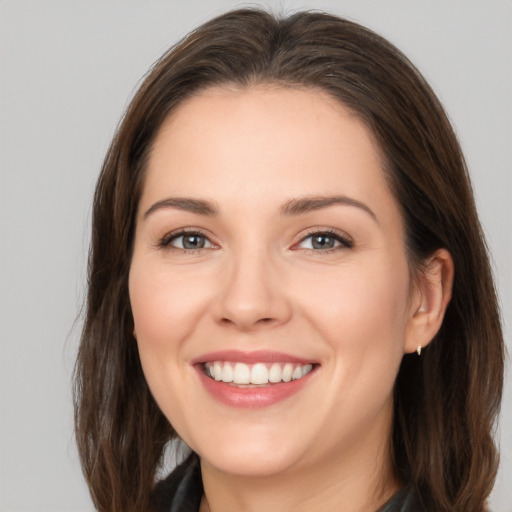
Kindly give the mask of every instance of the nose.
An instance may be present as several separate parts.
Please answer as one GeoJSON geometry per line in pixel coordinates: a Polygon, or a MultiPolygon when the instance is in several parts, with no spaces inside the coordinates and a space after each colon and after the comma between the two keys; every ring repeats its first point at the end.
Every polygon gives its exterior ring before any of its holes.
{"type": "Polygon", "coordinates": [[[220,277],[221,284],[215,307],[216,321],[224,325],[234,327],[242,331],[252,331],[284,324],[290,319],[292,310],[290,302],[287,296],[284,276],[278,270],[266,254],[254,254],[240,255],[236,260],[231,262],[224,275],[220,277]]]}

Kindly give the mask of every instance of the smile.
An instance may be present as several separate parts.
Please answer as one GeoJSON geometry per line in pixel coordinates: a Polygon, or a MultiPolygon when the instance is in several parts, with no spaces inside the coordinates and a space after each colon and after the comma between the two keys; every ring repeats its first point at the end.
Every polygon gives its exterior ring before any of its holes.
{"type": "Polygon", "coordinates": [[[283,382],[287,383],[291,381],[300,379],[312,371],[313,364],[285,363],[281,363],[277,362],[271,363],[258,362],[254,364],[248,364],[241,362],[217,361],[204,363],[204,370],[206,375],[218,382],[230,383],[239,386],[264,386],[283,382]]]}
{"type": "Polygon", "coordinates": [[[315,379],[320,369],[320,364],[316,361],[288,354],[271,351],[257,351],[247,352],[236,350],[225,350],[202,355],[190,361],[195,370],[203,387],[214,400],[228,406],[238,408],[257,408],[268,407],[288,400],[315,379]]]}

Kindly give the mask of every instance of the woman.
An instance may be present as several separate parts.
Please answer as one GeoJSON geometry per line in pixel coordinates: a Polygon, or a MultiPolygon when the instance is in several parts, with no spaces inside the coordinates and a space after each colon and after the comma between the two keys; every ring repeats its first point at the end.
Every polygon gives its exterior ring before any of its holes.
{"type": "Polygon", "coordinates": [[[76,432],[83,468],[98,510],[191,510],[195,511],[266,510],[372,511],[379,510],[483,511],[496,474],[497,454],[491,435],[502,392],[503,346],[494,287],[463,156],[442,107],[419,73],[395,47],[365,28],[328,14],[300,13],[280,20],[260,10],[237,10],[205,23],[162,57],[149,74],[131,104],[106,157],[95,195],[87,313],[76,370],[76,432]],[[154,485],[167,443],[179,436],[193,450],[169,477],[154,485]]]}

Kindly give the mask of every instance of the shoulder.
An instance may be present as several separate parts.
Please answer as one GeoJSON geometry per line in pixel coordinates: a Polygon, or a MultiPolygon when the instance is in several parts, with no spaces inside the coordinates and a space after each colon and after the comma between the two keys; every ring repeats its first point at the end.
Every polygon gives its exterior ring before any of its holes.
{"type": "Polygon", "coordinates": [[[386,503],[376,512],[418,512],[423,509],[418,506],[418,502],[415,498],[415,494],[413,488],[410,486],[406,486],[399,491],[386,503]]]}
{"type": "Polygon", "coordinates": [[[187,459],[173,470],[168,477],[157,483],[152,493],[151,498],[152,508],[153,512],[198,512],[203,492],[199,460],[198,456],[193,452],[187,459]]]}

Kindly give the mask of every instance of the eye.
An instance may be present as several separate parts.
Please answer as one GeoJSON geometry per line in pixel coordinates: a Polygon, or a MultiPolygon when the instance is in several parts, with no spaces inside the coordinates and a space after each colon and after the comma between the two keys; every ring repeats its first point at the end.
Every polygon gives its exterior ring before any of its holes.
{"type": "Polygon", "coordinates": [[[353,247],[353,243],[349,238],[333,232],[326,231],[312,233],[302,239],[297,246],[298,248],[311,250],[322,251],[336,250],[338,248],[349,248],[353,247]]]}
{"type": "Polygon", "coordinates": [[[165,247],[170,247],[187,251],[192,251],[213,248],[214,246],[210,240],[203,234],[198,232],[185,232],[181,232],[172,234],[167,236],[161,241],[160,246],[165,247]]]}

